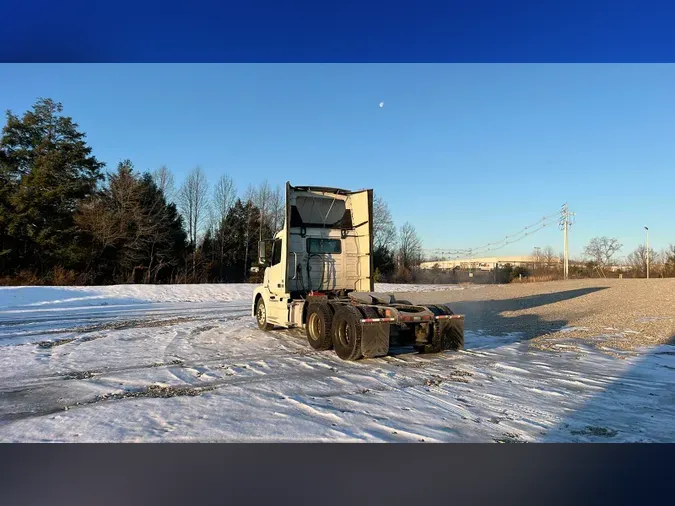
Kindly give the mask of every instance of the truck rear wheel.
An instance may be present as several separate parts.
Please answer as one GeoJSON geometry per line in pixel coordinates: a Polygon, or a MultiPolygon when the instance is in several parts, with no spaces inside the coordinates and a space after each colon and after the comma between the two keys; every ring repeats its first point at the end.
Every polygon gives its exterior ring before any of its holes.
{"type": "MultiPolygon", "coordinates": [[[[438,326],[439,326],[438,322],[434,322],[428,327],[419,326],[420,336],[424,332],[426,332],[426,337],[428,341],[425,345],[417,342],[413,345],[417,352],[422,354],[429,353],[433,354],[442,352],[442,340],[440,335],[438,326]]],[[[448,313],[449,309],[445,308],[445,312],[442,307],[438,305],[425,304],[424,306],[432,312],[436,316],[440,316],[448,313]]]]}
{"type": "Polygon", "coordinates": [[[362,325],[360,321],[362,316],[358,309],[352,306],[343,306],[337,310],[333,318],[332,339],[335,351],[339,358],[350,361],[359,360],[362,356],[361,348],[362,330],[362,325]]]}
{"type": "Polygon", "coordinates": [[[333,345],[331,332],[333,319],[333,312],[331,307],[326,304],[312,303],[308,309],[307,316],[306,333],[307,339],[311,347],[319,351],[329,350],[333,345]]]}
{"type": "Polygon", "coordinates": [[[273,329],[273,325],[269,324],[267,321],[266,311],[266,307],[264,301],[262,297],[260,297],[257,302],[256,307],[256,320],[259,328],[264,331],[269,331],[273,329]]]}

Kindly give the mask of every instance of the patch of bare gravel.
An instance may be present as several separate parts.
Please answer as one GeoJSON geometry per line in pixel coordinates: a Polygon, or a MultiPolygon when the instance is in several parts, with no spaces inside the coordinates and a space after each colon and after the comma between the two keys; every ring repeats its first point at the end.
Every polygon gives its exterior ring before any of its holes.
{"type": "Polygon", "coordinates": [[[505,285],[486,285],[473,289],[395,294],[414,303],[445,303],[456,313],[466,314],[465,330],[495,335],[517,332],[533,346],[539,349],[560,351],[565,344],[582,343],[596,347],[604,351],[615,350],[627,351],[665,344],[675,344],[675,279],[603,279],[599,280],[577,280],[505,285]]]}

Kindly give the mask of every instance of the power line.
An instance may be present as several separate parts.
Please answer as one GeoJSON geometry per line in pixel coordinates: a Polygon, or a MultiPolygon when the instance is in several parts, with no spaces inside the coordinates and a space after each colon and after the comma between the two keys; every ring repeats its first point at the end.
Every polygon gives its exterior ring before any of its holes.
{"type": "Polygon", "coordinates": [[[511,238],[521,235],[522,233],[535,226],[556,216],[560,215],[561,211],[558,211],[547,216],[542,217],[537,221],[525,227],[516,233],[505,236],[502,240],[494,241],[478,247],[459,249],[441,248],[429,249],[428,251],[442,252],[449,254],[457,254],[473,252],[485,249],[486,248],[500,244],[507,241],[511,238]]]}
{"type": "Polygon", "coordinates": [[[508,245],[513,243],[518,242],[526,237],[531,235],[546,227],[547,226],[552,224],[552,222],[547,223],[543,223],[542,225],[535,229],[527,232],[522,236],[512,240],[506,242],[498,247],[490,248],[486,250],[477,251],[477,253],[485,253],[490,251],[494,251],[502,248],[508,245]]]}
{"type": "Polygon", "coordinates": [[[486,253],[490,251],[494,251],[502,248],[509,244],[517,242],[551,224],[555,222],[550,219],[560,215],[564,212],[565,206],[561,206],[561,210],[541,218],[537,221],[515,233],[506,236],[502,239],[498,241],[494,241],[475,248],[455,249],[447,249],[443,248],[429,249],[427,251],[443,255],[457,256],[455,259],[461,258],[456,255],[473,255],[479,253],[486,253]],[[530,230],[530,228],[538,226],[535,230],[530,230]]]}
{"type": "MultiPolygon", "coordinates": [[[[546,223],[543,223],[538,227],[525,233],[520,236],[504,242],[500,245],[488,248],[476,250],[472,250],[468,252],[469,256],[473,256],[477,254],[483,254],[494,251],[500,250],[506,246],[520,241],[527,237],[552,224],[554,222],[550,222],[546,223]]],[[[456,260],[461,258],[461,256],[457,255],[448,259],[452,260],[456,260]]]]}

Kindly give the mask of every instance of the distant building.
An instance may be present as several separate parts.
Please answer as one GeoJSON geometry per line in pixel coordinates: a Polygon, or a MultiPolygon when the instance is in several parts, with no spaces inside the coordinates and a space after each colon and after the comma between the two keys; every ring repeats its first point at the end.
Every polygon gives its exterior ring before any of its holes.
{"type": "MultiPolygon", "coordinates": [[[[457,268],[464,270],[491,270],[497,267],[503,267],[508,264],[514,267],[518,266],[529,267],[541,266],[542,267],[546,266],[546,262],[543,258],[536,262],[534,257],[530,256],[495,256],[493,257],[471,258],[449,260],[427,261],[420,264],[421,269],[431,269],[435,267],[444,270],[449,270],[457,268]]],[[[556,257],[551,260],[552,265],[560,264],[561,260],[556,257]]]]}
{"type": "Polygon", "coordinates": [[[618,265],[613,265],[609,267],[610,272],[625,271],[630,271],[632,266],[628,265],[624,265],[620,264],[618,265]]]}

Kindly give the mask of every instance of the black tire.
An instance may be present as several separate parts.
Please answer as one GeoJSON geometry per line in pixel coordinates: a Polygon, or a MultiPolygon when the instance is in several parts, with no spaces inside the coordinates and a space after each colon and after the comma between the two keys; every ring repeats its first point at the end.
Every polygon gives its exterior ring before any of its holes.
{"type": "Polygon", "coordinates": [[[454,313],[446,306],[442,304],[439,304],[435,305],[428,305],[426,306],[430,308],[432,307],[436,308],[440,313],[440,315],[453,315],[454,313]]]}
{"type": "Polygon", "coordinates": [[[337,310],[333,318],[332,338],[334,349],[339,358],[349,361],[354,361],[362,358],[361,346],[362,332],[362,325],[360,321],[362,316],[358,309],[352,306],[343,306],[337,310]]]}
{"type": "Polygon", "coordinates": [[[269,324],[267,321],[266,313],[266,309],[263,298],[261,296],[256,303],[256,320],[259,328],[264,331],[269,331],[273,329],[273,325],[269,324]]]}
{"type": "MultiPolygon", "coordinates": [[[[444,336],[440,335],[438,326],[435,326],[435,331],[433,337],[433,345],[436,350],[437,348],[439,352],[443,350],[444,342],[443,344],[444,336]]],[[[453,315],[456,314],[445,305],[440,304],[435,306],[442,314],[447,315],[453,315]]],[[[448,349],[457,350],[463,349],[463,335],[461,344],[454,344],[448,349]]]]}
{"type": "Polygon", "coordinates": [[[394,302],[395,304],[410,305],[412,306],[413,305],[410,301],[406,300],[395,300],[394,302]]]}
{"type": "Polygon", "coordinates": [[[374,319],[376,318],[380,318],[380,316],[375,308],[365,306],[367,307],[362,307],[360,308],[362,313],[365,318],[370,318],[374,319]]]}
{"type": "Polygon", "coordinates": [[[326,304],[316,303],[309,304],[307,314],[306,335],[308,342],[312,348],[321,351],[329,350],[333,346],[331,330],[332,332],[333,312],[331,307],[326,304]]]}
{"type": "MultiPolygon", "coordinates": [[[[440,333],[440,324],[435,322],[433,329],[431,349],[430,349],[429,353],[441,353],[443,350],[443,337],[440,333]]],[[[442,304],[438,304],[440,305],[429,306],[429,309],[433,312],[437,311],[440,313],[437,315],[453,315],[454,313],[446,306],[442,304]]]]}

